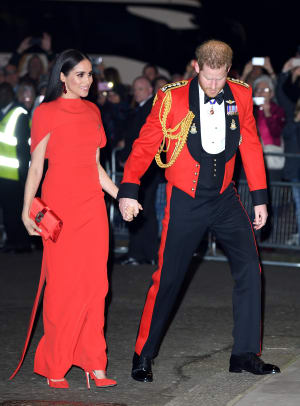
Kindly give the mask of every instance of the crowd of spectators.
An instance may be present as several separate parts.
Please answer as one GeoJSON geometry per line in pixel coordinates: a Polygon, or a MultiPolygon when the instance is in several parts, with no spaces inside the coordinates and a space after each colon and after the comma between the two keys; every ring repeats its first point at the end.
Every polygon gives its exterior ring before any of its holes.
{"type": "MultiPolygon", "coordinates": [[[[282,152],[300,155],[300,46],[294,56],[284,63],[282,71],[275,73],[270,57],[254,58],[247,62],[241,72],[232,69],[230,75],[251,85],[253,90],[254,112],[259,136],[265,153],[278,153],[282,152]]],[[[167,83],[179,80],[192,78],[196,73],[194,69],[194,60],[189,61],[184,72],[171,74],[169,78],[161,74],[157,66],[150,63],[145,64],[140,76],[134,80],[132,84],[124,84],[121,79],[122,74],[117,67],[109,67],[99,58],[93,61],[94,82],[89,97],[100,109],[108,141],[101,157],[102,164],[110,164],[112,151],[118,149],[116,169],[121,172],[125,160],[134,138],[132,134],[132,124],[136,116],[137,108],[142,106],[149,99],[163,86],[167,83]]],[[[10,85],[15,95],[15,102],[27,110],[30,124],[32,115],[35,108],[42,101],[46,90],[48,74],[55,56],[51,44],[51,36],[45,32],[41,38],[28,37],[24,39],[12,54],[6,66],[0,67],[0,84],[4,82],[10,85]]],[[[285,180],[295,182],[300,182],[300,159],[295,156],[278,156],[266,155],[266,165],[269,182],[285,180]]],[[[300,231],[300,190],[299,186],[293,186],[293,193],[297,215],[298,231],[300,231]]],[[[299,244],[299,233],[296,237],[299,244]]]]}

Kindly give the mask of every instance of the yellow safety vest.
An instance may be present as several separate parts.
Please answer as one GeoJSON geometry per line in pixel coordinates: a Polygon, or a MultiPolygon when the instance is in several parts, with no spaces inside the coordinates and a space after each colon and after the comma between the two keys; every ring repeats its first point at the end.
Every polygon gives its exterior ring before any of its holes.
{"type": "Polygon", "coordinates": [[[8,112],[5,117],[1,120],[0,125],[0,178],[4,178],[19,181],[19,161],[17,157],[17,145],[18,141],[15,135],[15,131],[18,118],[22,114],[28,114],[24,108],[20,107],[16,107],[8,112]]]}

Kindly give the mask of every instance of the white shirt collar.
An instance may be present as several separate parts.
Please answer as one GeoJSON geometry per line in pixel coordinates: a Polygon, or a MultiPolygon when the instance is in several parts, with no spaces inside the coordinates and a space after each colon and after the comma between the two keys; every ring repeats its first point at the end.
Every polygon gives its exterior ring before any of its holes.
{"type": "Polygon", "coordinates": [[[154,95],[151,94],[148,98],[139,103],[139,107],[141,107],[154,95]]]}
{"type": "MultiPolygon", "coordinates": [[[[199,83],[198,82],[199,91],[200,101],[199,99],[200,103],[204,103],[204,94],[205,94],[199,83]]],[[[224,89],[222,89],[219,93],[220,95],[220,93],[224,93],[224,89]]]]}

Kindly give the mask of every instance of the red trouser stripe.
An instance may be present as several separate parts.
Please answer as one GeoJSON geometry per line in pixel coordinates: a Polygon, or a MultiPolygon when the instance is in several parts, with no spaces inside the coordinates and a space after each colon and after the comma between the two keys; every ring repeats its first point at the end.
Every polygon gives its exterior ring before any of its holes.
{"type": "Polygon", "coordinates": [[[172,186],[168,183],[166,186],[166,202],[165,213],[164,218],[162,223],[163,227],[161,237],[161,241],[158,256],[158,268],[152,276],[153,283],[148,292],[146,301],[140,325],[139,332],[136,343],[135,351],[139,356],[148,338],[152,319],[153,311],[160,284],[161,272],[163,264],[163,258],[169,223],[170,215],[170,203],[172,192],[172,186]]]}

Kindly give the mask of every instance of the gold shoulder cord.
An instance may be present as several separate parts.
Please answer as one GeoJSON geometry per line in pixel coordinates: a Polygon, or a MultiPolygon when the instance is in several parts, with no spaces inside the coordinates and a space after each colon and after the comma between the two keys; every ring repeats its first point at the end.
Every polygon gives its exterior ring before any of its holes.
{"type": "Polygon", "coordinates": [[[168,115],[171,109],[172,101],[172,95],[170,90],[168,90],[164,98],[160,107],[159,115],[159,119],[162,127],[163,136],[163,140],[155,157],[156,162],[159,167],[163,168],[167,168],[172,166],[175,162],[183,148],[188,136],[188,132],[191,125],[192,121],[195,116],[191,111],[183,118],[181,122],[177,124],[174,128],[166,128],[166,124],[168,115]],[[162,152],[168,152],[169,148],[170,148],[171,140],[177,140],[172,155],[168,163],[163,163],[160,156],[162,152]],[[178,129],[180,126],[180,130],[175,136],[174,134],[178,129]]]}
{"type": "Polygon", "coordinates": [[[249,88],[250,87],[248,83],[245,82],[238,79],[228,77],[227,80],[233,83],[235,83],[243,86],[247,88],[249,88]]]}

